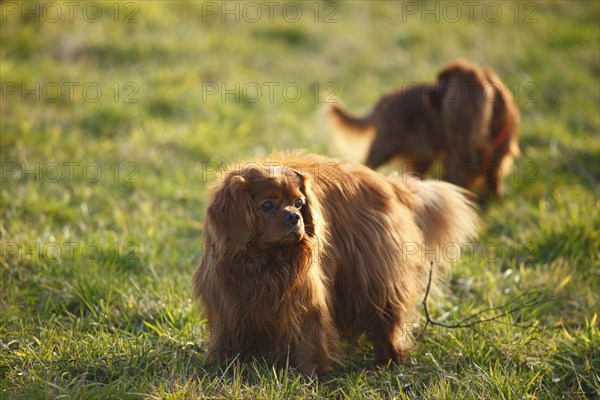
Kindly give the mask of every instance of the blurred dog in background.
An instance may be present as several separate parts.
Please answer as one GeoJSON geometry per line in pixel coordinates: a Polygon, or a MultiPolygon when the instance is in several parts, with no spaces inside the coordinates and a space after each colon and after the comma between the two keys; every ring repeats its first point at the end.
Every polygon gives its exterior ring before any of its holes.
{"type": "Polygon", "coordinates": [[[442,161],[442,172],[439,178],[469,189],[481,188],[481,198],[485,201],[492,195],[503,197],[501,178],[502,172],[519,153],[518,138],[519,112],[511,93],[491,69],[478,66],[466,61],[455,61],[442,69],[436,82],[415,84],[410,87],[395,91],[382,97],[369,114],[361,118],[351,115],[340,106],[335,104],[330,108],[330,114],[335,126],[334,133],[342,132],[341,138],[346,141],[353,136],[372,136],[365,163],[369,167],[375,169],[392,160],[399,159],[403,164],[402,170],[424,176],[436,160],[442,161]]]}

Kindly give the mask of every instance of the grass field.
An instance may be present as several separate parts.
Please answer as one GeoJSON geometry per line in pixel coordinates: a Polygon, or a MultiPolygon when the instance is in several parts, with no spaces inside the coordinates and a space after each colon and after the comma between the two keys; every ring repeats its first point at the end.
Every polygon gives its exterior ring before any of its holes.
{"type": "Polygon", "coordinates": [[[579,399],[600,397],[600,339],[599,324],[600,262],[599,191],[600,173],[600,7],[598,2],[413,2],[373,1],[272,3],[242,2],[45,2],[0,2],[1,112],[0,399],[58,398],[312,398],[385,399],[392,398],[579,399]],[[449,324],[516,299],[516,303],[480,317],[511,311],[497,321],[478,324],[473,330],[429,327],[407,364],[383,370],[371,368],[371,349],[366,341],[346,352],[345,361],[326,382],[311,382],[294,373],[257,362],[220,370],[203,364],[208,334],[203,313],[192,301],[189,280],[202,255],[203,214],[206,203],[207,166],[282,149],[300,148],[335,155],[318,113],[332,94],[356,112],[366,111],[383,92],[410,82],[432,80],[442,65],[460,57],[493,67],[514,93],[522,114],[521,156],[505,180],[509,196],[502,202],[492,203],[483,213],[478,245],[454,266],[444,301],[430,305],[433,316],[449,324]]]}

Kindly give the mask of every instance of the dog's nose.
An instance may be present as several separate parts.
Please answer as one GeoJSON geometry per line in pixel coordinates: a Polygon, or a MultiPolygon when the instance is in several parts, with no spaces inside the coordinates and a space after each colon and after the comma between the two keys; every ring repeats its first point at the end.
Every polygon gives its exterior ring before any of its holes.
{"type": "Polygon", "coordinates": [[[283,217],[284,221],[290,225],[294,226],[297,225],[297,224],[300,219],[300,215],[296,212],[286,212],[283,217]]]}

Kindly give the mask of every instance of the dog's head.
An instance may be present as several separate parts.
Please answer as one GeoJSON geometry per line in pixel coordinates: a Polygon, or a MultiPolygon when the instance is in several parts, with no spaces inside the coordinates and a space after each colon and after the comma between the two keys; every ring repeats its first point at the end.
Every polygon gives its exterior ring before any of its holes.
{"type": "Polygon", "coordinates": [[[490,84],[485,74],[485,69],[475,64],[462,60],[458,60],[445,66],[438,74],[438,88],[446,99],[460,104],[477,101],[478,92],[482,91],[483,95],[486,100],[492,100],[495,96],[495,89],[494,85],[490,84]]]}
{"type": "Polygon", "coordinates": [[[242,248],[250,244],[266,247],[280,245],[289,245],[309,239],[315,235],[316,214],[313,205],[315,200],[310,191],[308,178],[294,169],[282,166],[272,166],[251,165],[228,173],[222,183],[217,187],[206,215],[206,227],[212,241],[221,248],[236,249],[242,248]]]}

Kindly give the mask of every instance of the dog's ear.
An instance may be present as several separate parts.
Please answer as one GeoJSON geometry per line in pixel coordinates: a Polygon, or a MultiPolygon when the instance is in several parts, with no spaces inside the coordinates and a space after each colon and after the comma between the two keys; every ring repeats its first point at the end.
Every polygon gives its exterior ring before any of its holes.
{"type": "Polygon", "coordinates": [[[236,248],[248,244],[251,240],[254,234],[254,209],[252,199],[248,191],[249,183],[245,177],[237,171],[229,174],[221,185],[217,187],[213,194],[212,202],[207,210],[206,219],[206,227],[210,234],[210,236],[216,243],[212,244],[222,248],[236,248]]]}
{"type": "Polygon", "coordinates": [[[447,91],[452,89],[456,90],[456,83],[451,83],[453,79],[453,76],[456,72],[456,68],[453,66],[447,66],[438,73],[437,80],[433,86],[435,87],[429,93],[428,99],[432,106],[433,106],[440,111],[443,105],[443,99],[448,95],[447,91]]]}
{"type": "Polygon", "coordinates": [[[441,105],[444,87],[439,82],[428,87],[423,95],[424,100],[427,104],[436,109],[439,110],[441,109],[441,105]]]}
{"type": "Polygon", "coordinates": [[[454,63],[443,68],[438,74],[436,83],[439,89],[439,90],[443,91],[448,85],[453,78],[453,77],[457,72],[457,67],[454,63]]]}
{"type": "Polygon", "coordinates": [[[317,225],[319,217],[317,198],[312,191],[310,179],[305,175],[297,171],[294,171],[297,175],[300,181],[300,189],[305,197],[305,203],[301,210],[302,217],[304,222],[305,231],[308,236],[312,238],[317,237],[317,225]]]}

